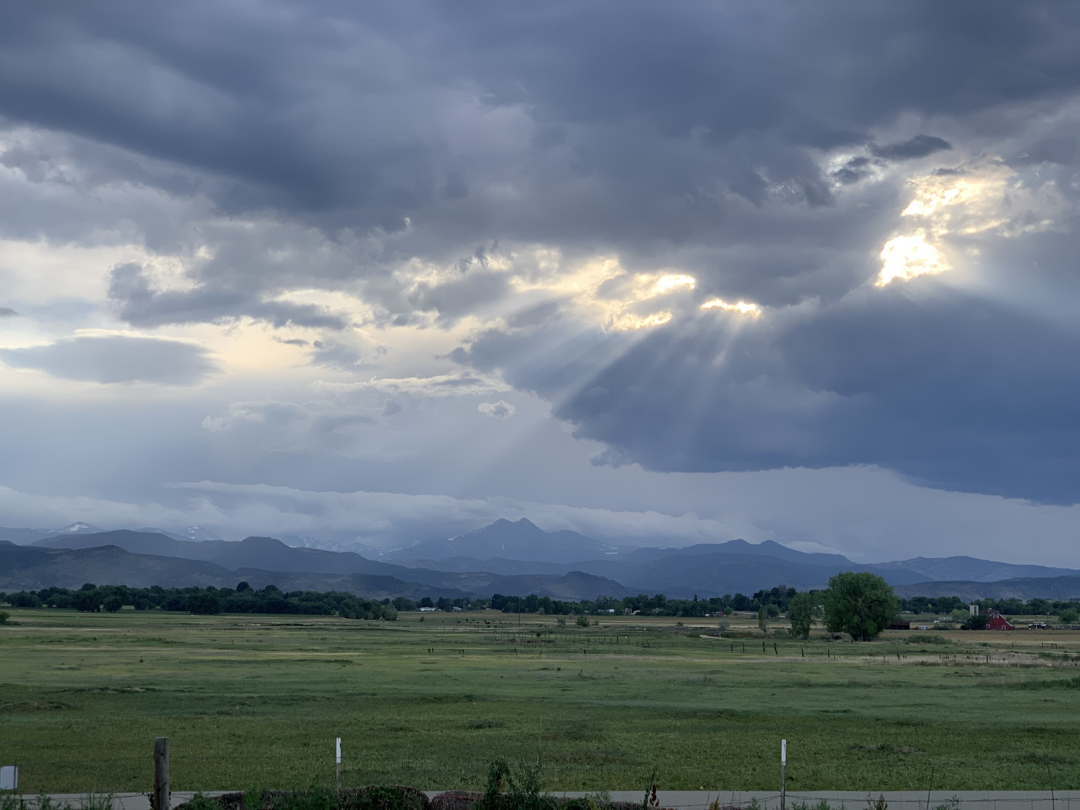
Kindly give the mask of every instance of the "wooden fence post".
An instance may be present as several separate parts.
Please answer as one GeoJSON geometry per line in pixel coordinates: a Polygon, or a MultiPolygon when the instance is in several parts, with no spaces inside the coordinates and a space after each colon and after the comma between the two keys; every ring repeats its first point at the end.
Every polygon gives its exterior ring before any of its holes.
{"type": "Polygon", "coordinates": [[[154,787],[152,797],[152,810],[169,810],[170,806],[169,771],[169,742],[167,737],[160,737],[155,739],[154,748],[154,787]]]}
{"type": "Polygon", "coordinates": [[[336,789],[339,794],[341,790],[341,772],[342,768],[341,749],[341,739],[339,736],[336,740],[336,789]]]}

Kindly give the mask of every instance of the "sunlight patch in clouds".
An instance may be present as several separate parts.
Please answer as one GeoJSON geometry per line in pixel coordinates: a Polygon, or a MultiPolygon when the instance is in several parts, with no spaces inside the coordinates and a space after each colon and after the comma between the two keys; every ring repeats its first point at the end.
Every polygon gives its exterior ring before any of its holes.
{"type": "Polygon", "coordinates": [[[546,270],[551,274],[541,278],[516,279],[514,285],[518,292],[539,290],[567,297],[583,319],[597,323],[606,331],[627,332],[665,325],[674,317],[674,303],[678,297],[696,289],[697,279],[690,275],[668,270],[634,273],[622,268],[618,258],[604,256],[595,258],[567,271],[561,271],[558,254],[550,252],[545,257],[546,270]]]}
{"type": "Polygon", "coordinates": [[[895,237],[886,243],[880,255],[882,266],[876,285],[882,287],[896,280],[906,281],[921,275],[939,273],[949,269],[948,265],[934,246],[928,243],[923,232],[910,236],[901,236],[895,237]]]}
{"type": "Polygon", "coordinates": [[[718,309],[734,312],[756,318],[762,314],[762,310],[760,306],[751,302],[739,301],[732,303],[719,298],[715,298],[705,302],[701,306],[701,310],[718,309]]]}
{"type": "Polygon", "coordinates": [[[657,293],[661,294],[680,287],[685,287],[693,290],[696,286],[696,279],[691,276],[683,274],[677,274],[675,275],[666,275],[662,277],[656,282],[655,287],[657,293]]]}
{"type": "Polygon", "coordinates": [[[914,197],[901,213],[901,217],[910,225],[885,243],[880,255],[882,265],[875,285],[881,287],[895,280],[906,281],[921,275],[939,273],[952,268],[943,255],[949,237],[988,234],[1003,238],[1016,238],[1026,234],[1051,230],[1061,218],[1065,203],[1054,182],[1039,182],[1037,175],[1024,177],[997,158],[977,160],[956,169],[940,169],[933,173],[912,178],[907,182],[916,189],[914,197]]]}

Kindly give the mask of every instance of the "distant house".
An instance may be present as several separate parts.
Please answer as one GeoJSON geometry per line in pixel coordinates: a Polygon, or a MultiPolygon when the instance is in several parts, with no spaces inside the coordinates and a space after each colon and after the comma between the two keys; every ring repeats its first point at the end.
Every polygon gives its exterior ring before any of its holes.
{"type": "Polygon", "coordinates": [[[1015,628],[1008,620],[997,611],[994,610],[990,612],[986,628],[992,630],[1014,630],[1015,628]]]}
{"type": "Polygon", "coordinates": [[[1036,621],[1031,623],[1028,625],[1029,629],[1048,629],[1049,627],[1048,623],[1040,621],[1036,621]]]}

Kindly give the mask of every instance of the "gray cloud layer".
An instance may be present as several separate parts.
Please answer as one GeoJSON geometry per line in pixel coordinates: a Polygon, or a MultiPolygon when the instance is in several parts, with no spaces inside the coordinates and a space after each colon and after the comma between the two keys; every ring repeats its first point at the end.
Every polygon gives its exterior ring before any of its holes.
{"type": "Polygon", "coordinates": [[[11,367],[41,370],[57,378],[104,383],[152,382],[173,385],[189,385],[197,383],[217,368],[204,349],[191,343],[136,336],[105,335],[75,337],[40,346],[0,350],[0,358],[11,367]]]}

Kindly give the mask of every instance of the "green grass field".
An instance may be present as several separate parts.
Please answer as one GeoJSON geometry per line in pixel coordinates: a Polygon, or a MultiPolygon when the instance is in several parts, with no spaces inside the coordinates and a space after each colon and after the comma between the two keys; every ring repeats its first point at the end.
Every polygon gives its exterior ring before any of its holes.
{"type": "Polygon", "coordinates": [[[1019,631],[1011,633],[922,632],[947,643],[907,642],[912,633],[889,633],[876,642],[857,644],[769,637],[764,656],[761,637],[718,641],[698,637],[711,629],[631,617],[602,619],[600,628],[556,627],[554,616],[512,617],[500,613],[401,615],[400,621],[375,623],[326,617],[198,616],[125,610],[113,615],[46,610],[11,610],[14,626],[0,626],[0,764],[19,763],[22,791],[143,791],[151,786],[153,737],[170,737],[173,790],[327,786],[333,782],[333,738],[343,737],[345,784],[397,783],[424,788],[479,788],[492,758],[539,760],[549,789],[588,790],[644,788],[654,770],[661,789],[775,789],[780,738],[789,740],[788,790],[926,790],[932,773],[934,790],[1047,789],[1049,773],[1055,789],[1080,789],[1080,633],[1019,631]]]}

